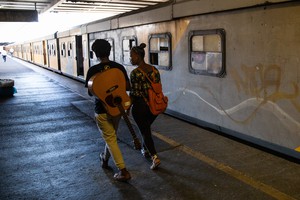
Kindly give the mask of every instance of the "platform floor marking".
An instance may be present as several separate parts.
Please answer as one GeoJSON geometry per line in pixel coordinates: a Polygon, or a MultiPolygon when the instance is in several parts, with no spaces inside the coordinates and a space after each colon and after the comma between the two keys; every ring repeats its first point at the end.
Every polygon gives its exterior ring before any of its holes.
{"type": "Polygon", "coordinates": [[[182,151],[191,156],[206,163],[215,168],[222,171],[231,176],[257,189],[277,199],[284,200],[296,200],[296,199],[272,187],[252,178],[245,174],[239,171],[234,169],[229,166],[212,159],[205,155],[192,149],[173,140],[158,133],[153,131],[153,135],[157,137],[167,143],[178,148],[182,151]]]}

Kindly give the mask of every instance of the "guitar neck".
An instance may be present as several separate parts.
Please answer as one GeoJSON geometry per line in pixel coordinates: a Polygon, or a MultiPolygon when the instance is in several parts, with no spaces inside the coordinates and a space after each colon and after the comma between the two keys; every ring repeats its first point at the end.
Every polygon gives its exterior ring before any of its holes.
{"type": "Polygon", "coordinates": [[[130,122],[128,117],[127,114],[126,114],[124,109],[121,104],[118,104],[118,108],[119,108],[122,115],[129,129],[132,136],[135,149],[140,150],[142,145],[141,144],[141,143],[137,137],[131,123],[130,122]]]}
{"type": "Polygon", "coordinates": [[[123,109],[122,105],[119,104],[118,107],[122,115],[125,122],[126,122],[126,126],[127,125],[130,132],[133,138],[134,139],[138,138],[137,137],[130,121],[126,113],[125,112],[124,107],[123,109]]]}

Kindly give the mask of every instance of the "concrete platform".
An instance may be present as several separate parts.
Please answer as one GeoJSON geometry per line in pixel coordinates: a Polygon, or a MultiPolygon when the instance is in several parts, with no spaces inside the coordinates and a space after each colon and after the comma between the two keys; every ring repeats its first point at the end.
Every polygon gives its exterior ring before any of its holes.
{"type": "Polygon", "coordinates": [[[300,199],[300,167],[299,163],[269,153],[216,133],[198,127],[167,115],[160,115],[152,126],[156,146],[162,161],[161,167],[156,172],[149,169],[150,161],[143,158],[139,151],[133,149],[130,134],[123,120],[119,130],[119,143],[132,178],[128,183],[121,183],[113,180],[112,176],[117,170],[111,161],[112,170],[104,170],[100,167],[99,154],[103,149],[104,143],[93,119],[93,103],[82,83],[62,76],[58,74],[16,59],[8,58],[6,63],[0,62],[0,78],[14,79],[17,92],[12,98],[0,98],[0,199],[112,199],[123,199],[138,200],[142,199],[177,200],[193,199],[214,200],[239,200],[300,199]]]}

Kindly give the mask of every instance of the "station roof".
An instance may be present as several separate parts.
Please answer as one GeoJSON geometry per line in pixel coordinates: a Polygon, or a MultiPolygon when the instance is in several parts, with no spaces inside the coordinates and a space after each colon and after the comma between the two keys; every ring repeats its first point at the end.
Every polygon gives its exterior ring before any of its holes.
{"type": "Polygon", "coordinates": [[[168,1],[169,0],[16,0],[12,1],[0,0],[0,9],[25,10],[36,10],[40,14],[47,12],[54,12],[56,13],[61,12],[68,13],[72,12],[81,13],[87,12],[88,13],[94,13],[113,12],[119,14],[131,11],[136,10],[168,1]]]}
{"type": "Polygon", "coordinates": [[[7,25],[16,22],[37,22],[40,14],[50,13],[81,14],[108,14],[111,16],[125,13],[157,5],[162,3],[169,2],[169,0],[13,0],[15,1],[0,0],[0,27],[1,31],[1,35],[4,30],[18,31],[17,27],[15,26],[7,28],[7,25]]]}

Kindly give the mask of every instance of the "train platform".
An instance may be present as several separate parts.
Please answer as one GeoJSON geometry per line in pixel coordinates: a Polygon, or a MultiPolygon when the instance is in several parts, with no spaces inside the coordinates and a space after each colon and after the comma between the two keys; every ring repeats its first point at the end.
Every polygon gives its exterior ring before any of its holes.
{"type": "MultiPolygon", "coordinates": [[[[0,79],[14,79],[16,92],[13,97],[0,98],[0,199],[72,199],[85,200],[89,199],[102,200],[110,199],[151,200],[188,200],[193,199],[200,200],[245,200],[300,199],[300,166],[299,162],[268,152],[240,141],[186,122],[165,114],[160,115],[152,126],[155,143],[162,162],[158,170],[150,170],[150,161],[142,157],[139,151],[134,150],[130,133],[122,119],[118,132],[119,142],[128,169],[132,175],[132,179],[126,183],[114,181],[113,175],[117,170],[110,159],[111,170],[102,169],[100,165],[99,154],[104,149],[104,142],[99,133],[93,118],[93,99],[88,95],[83,83],[9,56],[6,63],[0,60],[0,79]]],[[[135,132],[140,135],[131,117],[135,132]]]]}

